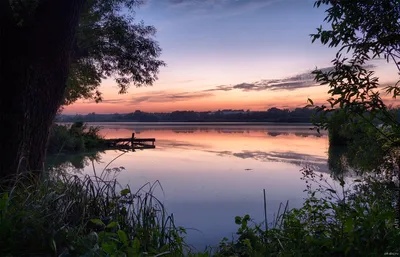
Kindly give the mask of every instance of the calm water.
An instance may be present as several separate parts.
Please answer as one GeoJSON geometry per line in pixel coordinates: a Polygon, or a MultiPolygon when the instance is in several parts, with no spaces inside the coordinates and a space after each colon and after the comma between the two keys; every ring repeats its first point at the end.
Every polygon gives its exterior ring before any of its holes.
{"type": "MultiPolygon", "coordinates": [[[[188,230],[188,241],[198,248],[202,248],[206,245],[215,245],[225,236],[229,238],[236,229],[233,218],[238,215],[250,214],[257,221],[263,221],[263,188],[267,193],[268,216],[271,221],[280,203],[289,200],[289,207],[297,207],[303,202],[305,183],[300,179],[302,166],[312,165],[321,172],[328,174],[327,159],[328,140],[326,134],[320,135],[309,129],[311,125],[238,124],[219,124],[215,123],[194,125],[171,123],[156,124],[146,123],[95,123],[102,127],[101,134],[107,138],[130,137],[132,132],[136,132],[136,137],[156,137],[156,148],[127,153],[114,160],[110,167],[124,166],[126,170],[119,174],[118,179],[122,184],[128,184],[133,188],[138,188],[148,182],[160,181],[164,191],[157,190],[157,195],[165,204],[169,213],[173,213],[178,225],[199,230],[188,230]]],[[[110,150],[100,154],[102,160],[94,165],[97,170],[101,170],[111,161],[122,153],[119,151],[110,150]]],[[[93,169],[91,165],[84,167],[84,172],[92,173],[93,169]]]]}

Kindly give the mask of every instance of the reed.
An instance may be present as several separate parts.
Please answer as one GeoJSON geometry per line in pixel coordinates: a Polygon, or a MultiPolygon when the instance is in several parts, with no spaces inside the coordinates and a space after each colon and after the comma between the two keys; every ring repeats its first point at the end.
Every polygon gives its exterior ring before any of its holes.
{"type": "Polygon", "coordinates": [[[123,187],[117,181],[115,175],[124,168],[104,169],[98,176],[94,169],[94,175],[70,175],[63,173],[54,173],[40,180],[24,175],[19,175],[11,187],[3,185],[0,196],[0,256],[24,256],[40,255],[65,256],[91,253],[100,256],[109,254],[114,255],[118,253],[144,253],[159,254],[165,252],[171,253],[175,256],[182,255],[184,251],[188,251],[183,239],[185,229],[175,226],[174,216],[167,213],[163,204],[154,194],[156,188],[162,188],[159,182],[149,183],[134,191],[128,186],[123,187]]]}

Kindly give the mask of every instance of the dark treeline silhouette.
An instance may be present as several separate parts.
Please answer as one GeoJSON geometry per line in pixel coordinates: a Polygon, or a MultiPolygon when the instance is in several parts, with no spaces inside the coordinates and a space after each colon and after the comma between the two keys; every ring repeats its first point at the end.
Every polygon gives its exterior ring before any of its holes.
{"type": "Polygon", "coordinates": [[[143,112],[137,109],[135,112],[124,114],[102,114],[90,113],[86,115],[66,115],[62,114],[57,117],[57,122],[73,122],[77,121],[92,122],[282,122],[305,123],[310,122],[311,116],[316,112],[312,109],[308,108],[297,108],[292,110],[286,109],[274,108],[267,109],[267,111],[233,110],[224,110],[200,112],[192,111],[176,111],[168,113],[157,113],[143,112]]]}

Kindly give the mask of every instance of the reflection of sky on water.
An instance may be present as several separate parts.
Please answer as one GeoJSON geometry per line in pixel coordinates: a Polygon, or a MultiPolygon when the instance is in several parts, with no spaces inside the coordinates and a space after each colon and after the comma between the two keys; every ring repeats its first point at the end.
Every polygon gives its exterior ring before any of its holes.
{"type": "MultiPolygon", "coordinates": [[[[327,163],[327,151],[328,143],[326,135],[318,135],[307,126],[238,126],[232,125],[220,127],[216,126],[153,126],[147,125],[135,126],[124,124],[105,124],[101,132],[106,138],[129,137],[133,131],[140,137],[156,137],[156,149],[146,150],[126,153],[115,160],[109,167],[123,166],[127,169],[120,173],[118,178],[122,185],[128,184],[133,188],[138,188],[148,182],[160,181],[163,188],[163,194],[160,188],[157,194],[165,203],[168,211],[173,213],[178,224],[187,227],[199,229],[202,233],[189,230],[188,241],[199,247],[217,243],[224,236],[230,237],[231,233],[235,231],[234,217],[248,213],[258,221],[263,220],[263,189],[267,190],[267,201],[268,217],[270,222],[280,203],[289,200],[289,206],[296,207],[300,205],[304,196],[305,183],[300,180],[302,166],[311,165],[321,172],[328,172],[327,163]]],[[[119,151],[109,150],[102,154],[101,163],[95,163],[95,169],[99,171],[120,154],[119,151]]],[[[89,173],[93,169],[90,164],[85,170],[89,173]]]]}

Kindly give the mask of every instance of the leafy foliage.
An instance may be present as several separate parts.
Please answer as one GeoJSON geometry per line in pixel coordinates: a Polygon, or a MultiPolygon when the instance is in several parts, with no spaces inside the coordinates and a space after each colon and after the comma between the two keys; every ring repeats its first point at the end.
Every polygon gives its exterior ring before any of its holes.
{"type": "Polygon", "coordinates": [[[318,39],[324,44],[328,44],[329,47],[334,47],[341,46],[340,52],[345,49],[348,51],[354,51],[354,56],[362,60],[365,58],[384,56],[387,60],[390,58],[398,58],[399,48],[399,32],[400,6],[398,0],[372,0],[350,1],[324,0],[317,0],[314,6],[328,5],[327,15],[324,21],[331,24],[331,29],[325,30],[321,27],[317,29],[317,34],[312,34],[313,42],[318,39]]]}
{"type": "MultiPolygon", "coordinates": [[[[320,40],[321,43],[332,47],[340,47],[333,62],[333,70],[318,70],[314,72],[316,81],[329,87],[328,93],[332,96],[328,99],[329,105],[315,106],[318,117],[314,119],[315,125],[321,129],[329,129],[332,143],[343,142],[347,144],[352,144],[354,149],[364,144],[365,150],[369,142],[375,141],[374,149],[381,153],[386,153],[388,157],[396,152],[400,141],[400,126],[395,112],[385,104],[381,96],[379,78],[375,76],[373,71],[366,69],[369,61],[379,58],[385,58],[387,62],[393,62],[400,74],[400,2],[396,0],[379,0],[345,1],[319,0],[315,2],[315,6],[328,5],[325,21],[330,25],[330,29],[317,28],[317,34],[312,34],[312,41],[320,40]],[[360,137],[366,138],[365,142],[361,142],[360,137]]],[[[395,98],[399,95],[399,80],[392,85],[387,86],[384,90],[395,98]]]]}
{"type": "Polygon", "coordinates": [[[64,104],[70,104],[81,98],[91,98],[101,102],[101,93],[97,90],[102,80],[112,76],[120,88],[120,93],[125,93],[130,84],[137,86],[151,85],[156,79],[160,67],[166,64],[158,59],[162,50],[154,39],[156,29],[141,22],[134,22],[134,10],[142,4],[142,0],[115,0],[111,1],[97,0],[88,0],[80,18],[70,72],[66,91],[64,104]]]}
{"type": "Polygon", "coordinates": [[[395,213],[392,207],[393,197],[392,191],[382,184],[382,180],[372,177],[367,178],[362,182],[357,180],[352,187],[346,187],[345,181],[341,180],[342,187],[338,189],[329,183],[325,177],[306,168],[302,171],[307,185],[307,190],[308,195],[302,207],[289,210],[286,206],[282,214],[278,209],[278,214],[276,219],[267,230],[263,229],[263,224],[252,224],[250,217],[246,215],[242,217],[236,217],[235,221],[239,226],[236,239],[230,242],[225,238],[221,243],[215,256],[360,256],[382,256],[386,253],[398,253],[400,249],[397,243],[400,239],[400,231],[395,226],[395,213]],[[315,190],[312,185],[317,185],[315,190]]]}
{"type": "Polygon", "coordinates": [[[54,124],[50,133],[47,149],[48,153],[71,152],[75,152],[84,151],[104,146],[104,140],[99,134],[100,127],[96,127],[88,126],[81,122],[76,122],[69,126],[67,125],[62,125],[54,124]]]}

